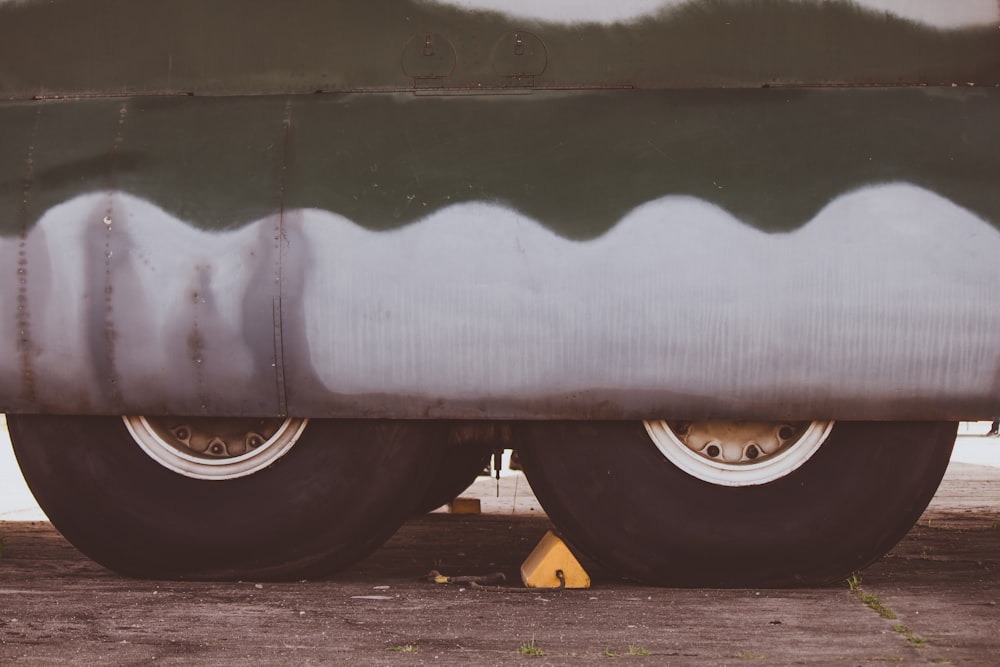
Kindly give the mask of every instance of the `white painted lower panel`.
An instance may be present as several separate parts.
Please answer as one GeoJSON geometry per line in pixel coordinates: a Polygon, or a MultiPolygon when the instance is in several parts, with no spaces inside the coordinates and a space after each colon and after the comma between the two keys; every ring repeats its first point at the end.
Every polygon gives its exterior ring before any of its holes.
{"type": "Polygon", "coordinates": [[[297,210],[224,233],[200,232],[149,203],[120,192],[85,195],[50,210],[25,238],[0,239],[0,261],[24,269],[23,282],[4,280],[0,293],[2,312],[20,314],[0,327],[0,409],[83,412],[118,411],[262,414],[288,409],[301,415],[501,417],[574,416],[797,416],[851,418],[988,417],[1000,408],[1000,233],[984,220],[929,191],[909,184],[882,184],[843,194],[794,233],[765,235],[706,201],[670,196],[640,206],[598,240],[568,241],[508,207],[487,203],[456,204],[399,230],[372,232],[325,210],[297,210]]]}

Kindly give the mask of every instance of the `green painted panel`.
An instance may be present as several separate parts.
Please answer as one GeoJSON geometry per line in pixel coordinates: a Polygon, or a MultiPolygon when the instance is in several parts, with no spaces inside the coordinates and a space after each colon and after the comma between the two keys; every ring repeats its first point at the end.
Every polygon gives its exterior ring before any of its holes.
{"type": "Polygon", "coordinates": [[[6,234],[21,227],[24,213],[25,201],[31,193],[25,191],[34,169],[32,153],[32,143],[37,122],[42,108],[36,104],[13,104],[5,107],[0,112],[0,164],[0,231],[6,234]]]}
{"type": "MultiPolygon", "coordinates": [[[[150,98],[51,101],[0,106],[0,125],[9,136],[4,145],[14,146],[0,166],[0,210],[17,210],[23,187],[26,148],[16,148],[34,139],[34,176],[29,192],[28,220],[32,223],[48,209],[78,195],[113,189],[129,192],[154,202],[179,217],[205,229],[222,229],[242,225],[280,210],[282,167],[284,153],[286,101],[276,98],[150,98]]],[[[17,234],[23,224],[15,215],[0,219],[0,234],[17,234]]]]}
{"type": "Polygon", "coordinates": [[[234,99],[141,98],[130,101],[129,121],[126,146],[143,160],[139,168],[121,173],[118,179],[121,189],[157,203],[181,219],[195,221],[202,228],[221,229],[237,227],[279,211],[281,206],[282,164],[284,158],[286,102],[278,97],[234,99]]]}
{"type": "MultiPolygon", "coordinates": [[[[162,98],[0,105],[0,123],[14,148],[0,165],[0,192],[5,210],[12,211],[23,187],[25,142],[35,131],[35,175],[30,202],[34,216],[75,195],[113,187],[149,200],[200,229],[223,229],[246,224],[285,208],[317,208],[334,212],[370,229],[394,229],[456,202],[489,201],[507,204],[566,237],[589,238],[603,234],[636,206],[666,195],[691,195],[720,205],[748,224],[769,232],[799,228],[836,195],[867,184],[900,181],[931,189],[1000,226],[1000,129],[1000,91],[909,89],[832,89],[803,91],[767,90],[552,93],[482,97],[424,97],[404,94],[238,98],[162,98]],[[120,144],[114,156],[112,149],[120,131],[120,144]]],[[[21,228],[8,214],[1,233],[12,235],[21,228]]]]}
{"type": "Polygon", "coordinates": [[[81,193],[107,190],[114,187],[114,165],[123,170],[139,168],[136,156],[120,149],[115,156],[115,144],[119,131],[120,112],[125,102],[121,100],[81,100],[72,102],[37,102],[29,105],[16,104],[0,108],[0,125],[8,136],[3,137],[5,159],[0,165],[0,210],[24,211],[0,221],[0,233],[10,235],[19,233],[25,225],[29,226],[48,209],[81,193]],[[25,189],[26,163],[29,150],[32,158],[31,181],[25,189]],[[22,208],[21,199],[27,199],[22,208]]]}
{"type": "Polygon", "coordinates": [[[833,197],[866,184],[901,180],[928,187],[1000,225],[1000,199],[993,184],[1000,182],[1000,94],[957,91],[949,95],[917,90],[791,90],[560,94],[520,97],[421,99],[375,96],[297,101],[292,112],[287,206],[326,208],[372,229],[397,227],[454,202],[484,200],[506,203],[566,237],[587,238],[602,234],[638,205],[665,195],[690,195],[717,203],[747,223],[768,231],[786,231],[804,224],[833,197]]]}
{"type": "Polygon", "coordinates": [[[642,88],[841,84],[1000,85],[1000,33],[995,26],[942,30],[841,2],[804,2],[800,0],[701,0],[624,24],[546,23],[410,0],[211,0],[27,0],[0,4],[0,96],[12,97],[91,94],[110,95],[155,93],[241,94],[408,89],[430,87],[485,89],[530,84],[543,88],[632,86],[642,88]],[[420,67],[406,68],[408,46],[433,34],[444,40],[438,52],[453,49],[455,66],[438,79],[414,79],[434,72],[420,67]],[[538,40],[545,55],[544,69],[532,77],[512,79],[509,53],[513,32],[521,30],[538,40]]]}

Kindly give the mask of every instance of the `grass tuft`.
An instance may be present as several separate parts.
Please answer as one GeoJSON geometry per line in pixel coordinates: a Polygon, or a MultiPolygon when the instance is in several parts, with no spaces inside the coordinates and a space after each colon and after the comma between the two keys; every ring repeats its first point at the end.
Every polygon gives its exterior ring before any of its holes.
{"type": "Polygon", "coordinates": [[[903,635],[912,647],[920,649],[921,648],[925,648],[928,643],[926,639],[912,632],[902,624],[897,624],[893,626],[893,630],[903,635]]]}
{"type": "MultiPolygon", "coordinates": [[[[848,587],[864,604],[877,613],[883,618],[893,620],[897,619],[896,614],[882,604],[877,595],[865,592],[861,587],[860,575],[856,572],[847,579],[848,587]]],[[[893,630],[906,638],[911,647],[920,649],[926,647],[928,640],[914,633],[901,623],[893,624],[893,630]]]]}
{"type": "Polygon", "coordinates": [[[387,651],[409,653],[417,653],[419,650],[417,646],[408,644],[407,645],[393,646],[386,649],[387,651]]]}
{"type": "Polygon", "coordinates": [[[883,605],[877,595],[861,591],[859,594],[859,598],[864,604],[877,613],[883,618],[893,620],[897,618],[894,612],[883,605]]]}
{"type": "Polygon", "coordinates": [[[536,657],[538,657],[546,655],[542,649],[536,645],[534,636],[529,642],[522,642],[519,651],[521,655],[536,657]]]}
{"type": "Polygon", "coordinates": [[[877,595],[863,591],[861,587],[861,579],[859,574],[855,571],[847,580],[850,591],[857,595],[861,602],[877,613],[883,618],[892,620],[897,618],[894,612],[884,606],[877,595]]]}

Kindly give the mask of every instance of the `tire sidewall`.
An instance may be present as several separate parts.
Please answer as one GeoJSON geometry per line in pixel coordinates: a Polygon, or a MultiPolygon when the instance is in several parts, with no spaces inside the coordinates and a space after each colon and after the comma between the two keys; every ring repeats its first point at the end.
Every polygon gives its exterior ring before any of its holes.
{"type": "Polygon", "coordinates": [[[95,560],[120,572],[140,576],[223,579],[233,577],[290,578],[322,573],[358,560],[387,539],[410,513],[425,484],[412,470],[426,458],[434,458],[438,448],[427,445],[418,428],[402,422],[311,420],[295,445],[271,466],[252,475],[224,481],[193,479],[173,472],[147,456],[129,434],[120,418],[31,416],[11,419],[17,457],[30,487],[51,521],[75,546],[95,560]]]}
{"type": "Polygon", "coordinates": [[[523,451],[526,474],[547,513],[581,551],[616,571],[648,581],[676,585],[790,585],[830,581],[867,564],[891,548],[920,517],[947,467],[955,426],[932,423],[874,423],[838,422],[817,452],[803,465],[782,478],[757,486],[727,487],[701,481],[671,464],[648,438],[641,423],[607,422],[588,424],[560,423],[538,424],[528,429],[530,445],[523,451]]]}

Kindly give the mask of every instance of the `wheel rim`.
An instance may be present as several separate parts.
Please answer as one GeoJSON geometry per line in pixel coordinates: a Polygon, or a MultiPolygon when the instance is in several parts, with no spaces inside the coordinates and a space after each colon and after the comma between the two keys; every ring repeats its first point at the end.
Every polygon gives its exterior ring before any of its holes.
{"type": "Polygon", "coordinates": [[[660,452],[672,463],[682,470],[700,480],[721,486],[747,486],[764,484],[788,475],[809,460],[827,439],[834,423],[830,421],[795,422],[717,421],[679,421],[657,420],[644,422],[647,433],[660,452]]]}
{"type": "Polygon", "coordinates": [[[307,423],[306,419],[281,419],[182,417],[123,417],[125,425],[135,441],[150,458],[167,468],[186,477],[205,480],[227,480],[251,475],[268,467],[287,453],[298,440],[307,423]]]}

